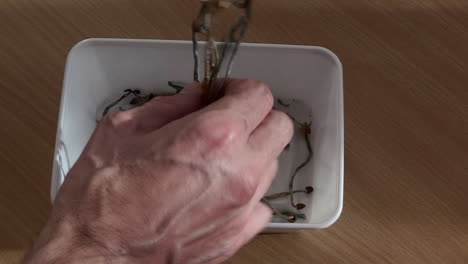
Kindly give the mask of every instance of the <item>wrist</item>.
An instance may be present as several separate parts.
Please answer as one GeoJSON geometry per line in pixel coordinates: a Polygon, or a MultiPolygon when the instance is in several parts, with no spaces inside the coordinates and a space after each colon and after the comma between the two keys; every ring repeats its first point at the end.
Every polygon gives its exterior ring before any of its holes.
{"type": "Polygon", "coordinates": [[[97,243],[78,231],[73,224],[65,220],[59,222],[51,220],[46,226],[41,233],[30,252],[25,256],[24,263],[81,263],[85,262],[102,263],[107,263],[110,259],[110,257],[104,248],[97,243]]]}

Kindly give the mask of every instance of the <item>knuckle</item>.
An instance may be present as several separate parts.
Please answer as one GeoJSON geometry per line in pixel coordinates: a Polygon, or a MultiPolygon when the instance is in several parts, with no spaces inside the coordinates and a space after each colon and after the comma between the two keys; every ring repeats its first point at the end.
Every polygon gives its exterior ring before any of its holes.
{"type": "Polygon", "coordinates": [[[243,175],[239,175],[231,180],[227,189],[229,190],[229,195],[231,202],[232,206],[238,207],[242,206],[248,203],[254,196],[256,192],[257,188],[257,182],[254,176],[251,173],[243,175]]]}
{"type": "Polygon", "coordinates": [[[285,140],[290,141],[293,136],[294,132],[294,125],[290,117],[285,113],[281,111],[276,110],[272,110],[271,114],[275,123],[276,127],[281,131],[285,140]]]}
{"type": "Polygon", "coordinates": [[[266,101],[269,105],[273,106],[274,100],[273,95],[269,87],[266,83],[257,81],[256,85],[259,92],[265,99],[265,103],[266,101]]]}
{"type": "Polygon", "coordinates": [[[246,131],[247,121],[240,117],[232,116],[217,112],[213,112],[208,113],[204,114],[195,120],[195,126],[193,130],[195,137],[203,140],[207,144],[211,146],[215,146],[222,147],[231,144],[239,139],[244,131],[246,131]]]}
{"type": "Polygon", "coordinates": [[[102,123],[106,126],[108,126],[115,129],[119,129],[128,128],[132,123],[133,115],[128,111],[119,111],[121,112],[116,112],[110,113],[105,116],[103,122],[102,123]]]}
{"type": "Polygon", "coordinates": [[[258,96],[259,98],[263,98],[263,102],[269,107],[273,107],[274,102],[274,98],[272,93],[268,85],[264,82],[252,79],[246,79],[241,81],[242,87],[245,87],[245,89],[251,89],[254,95],[258,96]]]}

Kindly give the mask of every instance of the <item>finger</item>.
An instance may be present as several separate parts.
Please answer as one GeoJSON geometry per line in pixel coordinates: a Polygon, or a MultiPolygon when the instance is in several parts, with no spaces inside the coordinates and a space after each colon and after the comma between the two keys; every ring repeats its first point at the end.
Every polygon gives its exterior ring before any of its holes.
{"type": "Polygon", "coordinates": [[[261,203],[257,203],[249,218],[250,219],[243,229],[240,233],[237,242],[231,247],[229,251],[221,255],[211,259],[207,260],[203,263],[211,264],[215,264],[222,263],[232,257],[239,249],[245,245],[257,235],[262,232],[271,220],[272,216],[272,211],[267,207],[261,203]]]}
{"type": "Polygon", "coordinates": [[[245,120],[247,132],[250,134],[266,116],[272,109],[274,98],[268,86],[261,82],[253,80],[234,80],[230,79],[225,81],[225,86],[224,95],[217,101],[203,109],[202,112],[215,111],[227,111],[234,115],[237,115],[245,120]]]}
{"type": "Polygon", "coordinates": [[[252,133],[249,138],[248,145],[259,155],[266,158],[272,158],[276,159],[284,149],[287,144],[291,141],[294,133],[294,126],[292,120],[283,112],[275,110],[272,110],[256,129],[252,133]]]}
{"type": "Polygon", "coordinates": [[[262,203],[258,202],[251,213],[250,220],[244,228],[240,235],[240,239],[237,244],[239,248],[247,243],[254,237],[259,233],[264,230],[272,218],[272,210],[262,203]]]}
{"type": "Polygon", "coordinates": [[[173,121],[181,118],[202,108],[203,106],[203,93],[198,83],[193,83],[184,89],[179,94],[172,96],[160,96],[153,99],[149,102],[140,107],[129,110],[129,114],[136,123],[136,131],[147,132],[156,130],[173,121]]]}
{"type": "Polygon", "coordinates": [[[247,205],[250,208],[247,210],[253,210],[253,209],[260,201],[265,195],[269,189],[277,173],[279,165],[277,159],[276,159],[272,161],[271,161],[268,167],[266,168],[264,173],[262,174],[255,192],[250,201],[247,205]]]}

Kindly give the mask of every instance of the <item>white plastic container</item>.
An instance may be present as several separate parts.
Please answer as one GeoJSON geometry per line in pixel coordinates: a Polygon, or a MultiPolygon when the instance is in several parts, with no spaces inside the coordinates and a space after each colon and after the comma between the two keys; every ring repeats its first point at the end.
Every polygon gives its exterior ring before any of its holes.
{"type": "MultiPolygon", "coordinates": [[[[266,231],[275,232],[291,231],[293,229],[319,229],[328,227],[338,219],[341,213],[343,204],[343,149],[344,145],[343,128],[343,90],[342,67],[338,58],[329,50],[319,47],[260,44],[242,44],[231,77],[259,79],[271,86],[274,96],[292,102],[291,107],[282,109],[289,112],[301,121],[312,121],[312,132],[311,139],[314,155],[311,163],[297,175],[295,186],[301,188],[311,184],[315,191],[310,195],[296,195],[296,200],[308,206],[303,210],[308,220],[300,223],[270,223],[266,231]]],[[[126,88],[137,88],[148,91],[170,90],[166,81],[173,80],[191,82],[193,62],[191,42],[182,41],[112,39],[88,39],[79,43],[70,51],[67,61],[61,102],[50,196],[54,198],[68,171],[78,158],[95,127],[98,109],[121,94],[126,88]]],[[[291,144],[290,149],[282,154],[280,161],[280,170],[269,192],[286,192],[291,171],[304,160],[306,153],[305,143],[296,138],[291,144]]],[[[285,209],[290,201],[286,198],[273,204],[285,209]]]]}

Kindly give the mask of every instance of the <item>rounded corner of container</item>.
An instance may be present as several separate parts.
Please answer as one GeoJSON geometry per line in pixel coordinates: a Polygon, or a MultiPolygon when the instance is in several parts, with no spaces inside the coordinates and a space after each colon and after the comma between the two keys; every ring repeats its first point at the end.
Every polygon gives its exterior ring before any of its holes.
{"type": "Polygon", "coordinates": [[[68,61],[73,55],[74,54],[80,50],[89,46],[90,46],[100,40],[96,38],[89,38],[80,41],[73,46],[68,53],[67,60],[68,61]]]}
{"type": "Polygon", "coordinates": [[[342,69],[342,63],[338,56],[332,51],[330,49],[323,47],[319,46],[321,47],[317,47],[319,51],[323,53],[331,59],[340,69],[341,71],[342,69]]]}
{"type": "Polygon", "coordinates": [[[336,223],[340,217],[342,213],[343,209],[343,201],[341,200],[335,212],[326,220],[321,222],[317,228],[318,229],[324,229],[329,227],[336,223]]]}

